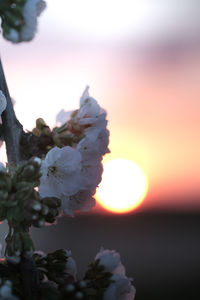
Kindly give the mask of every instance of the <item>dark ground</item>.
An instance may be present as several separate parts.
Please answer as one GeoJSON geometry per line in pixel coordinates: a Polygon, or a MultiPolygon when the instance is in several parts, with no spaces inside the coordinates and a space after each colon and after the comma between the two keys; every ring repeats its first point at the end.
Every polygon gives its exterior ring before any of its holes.
{"type": "Polygon", "coordinates": [[[121,255],[122,261],[126,268],[128,276],[135,278],[134,283],[137,291],[136,300],[187,300],[200,300],[200,214],[156,213],[138,213],[133,215],[107,216],[100,215],[78,216],[75,218],[61,218],[56,226],[51,226],[40,229],[33,229],[32,232],[37,250],[42,250],[46,252],[50,252],[60,248],[71,249],[73,256],[77,261],[79,276],[85,272],[88,263],[92,261],[95,255],[99,250],[101,245],[109,249],[116,249],[121,255]]]}

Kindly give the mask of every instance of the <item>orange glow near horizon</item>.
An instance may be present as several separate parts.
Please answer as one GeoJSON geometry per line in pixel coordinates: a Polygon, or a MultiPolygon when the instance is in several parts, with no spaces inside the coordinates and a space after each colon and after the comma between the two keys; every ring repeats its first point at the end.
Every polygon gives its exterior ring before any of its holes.
{"type": "Polygon", "coordinates": [[[147,194],[148,188],[147,178],[141,168],[135,163],[133,161],[121,158],[120,158],[107,161],[104,166],[104,170],[101,183],[98,189],[96,194],[96,198],[98,202],[102,207],[111,212],[116,213],[126,213],[130,212],[140,205],[144,199],[147,194]]]}
{"type": "MultiPolygon", "coordinates": [[[[200,180],[199,174],[200,158],[199,154],[200,150],[199,130],[200,126],[200,87],[199,83],[200,55],[199,47],[193,38],[186,44],[170,38],[170,34],[178,36],[177,31],[172,30],[170,12],[163,7],[163,14],[157,13],[154,19],[151,11],[146,10],[146,17],[140,19],[140,14],[136,12],[139,21],[150,20],[142,26],[136,26],[129,38],[126,34],[126,39],[120,41],[121,35],[113,35],[113,40],[108,29],[102,31],[106,33],[107,38],[103,39],[103,35],[93,34],[96,26],[87,29],[91,19],[82,25],[81,19],[86,15],[80,10],[80,20],[77,14],[80,33],[75,27],[76,22],[70,25],[70,21],[75,21],[74,14],[67,10],[67,18],[63,5],[71,7],[71,12],[77,10],[75,5],[62,0],[62,6],[50,1],[48,8],[41,17],[39,21],[38,33],[32,42],[14,45],[0,38],[2,59],[10,94],[16,102],[15,109],[19,121],[23,124],[24,130],[30,130],[34,127],[36,118],[42,117],[51,128],[55,126],[55,115],[62,109],[69,111],[79,108],[79,99],[86,85],[90,86],[90,93],[107,112],[108,126],[110,133],[110,139],[109,148],[112,152],[103,159],[105,165],[111,160],[121,158],[133,161],[142,169],[148,180],[148,194],[138,207],[137,211],[152,209],[200,209],[200,180]],[[156,24],[155,31],[162,32],[162,39],[160,44],[150,36],[140,35],[142,29],[151,29],[156,24]],[[166,19],[166,30],[171,28],[171,33],[167,34],[162,25],[166,19]],[[134,35],[138,29],[137,39],[134,35]]],[[[176,9],[178,15],[183,13],[186,23],[183,27],[191,22],[187,10],[183,7],[174,7],[172,0],[168,7],[172,12],[174,23],[174,29],[182,29],[177,24],[176,9]]],[[[6,163],[5,147],[0,147],[0,161],[6,163]]],[[[122,12],[117,9],[109,21],[109,26],[113,28],[116,15],[122,12]]],[[[94,212],[99,213],[107,213],[98,202],[94,212]]],[[[100,22],[99,30],[107,27],[105,22],[102,27],[100,22]]],[[[109,192],[105,192],[110,198],[116,198],[109,192]]],[[[131,23],[136,21],[132,16],[129,12],[131,23]]],[[[109,17],[109,10],[101,10],[109,17]]],[[[99,12],[93,4],[95,14],[99,12]]],[[[123,17],[119,24],[125,24],[123,17]]],[[[87,6],[83,4],[85,12],[87,6]]],[[[128,8],[122,4],[124,10],[128,8]]],[[[98,16],[97,21],[103,19],[98,16]]],[[[103,5],[107,3],[103,0],[103,5]]]]}

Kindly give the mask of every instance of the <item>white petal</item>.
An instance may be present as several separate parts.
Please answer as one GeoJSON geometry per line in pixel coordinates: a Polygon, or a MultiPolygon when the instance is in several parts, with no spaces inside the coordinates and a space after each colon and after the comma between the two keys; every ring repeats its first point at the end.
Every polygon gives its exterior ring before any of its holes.
{"type": "Polygon", "coordinates": [[[73,111],[68,111],[68,112],[63,110],[63,109],[57,114],[56,119],[56,123],[60,123],[63,124],[70,120],[71,115],[73,111]]]}
{"type": "Polygon", "coordinates": [[[86,87],[80,99],[80,106],[82,106],[82,105],[87,98],[89,98],[89,86],[86,86],[86,87]]]}

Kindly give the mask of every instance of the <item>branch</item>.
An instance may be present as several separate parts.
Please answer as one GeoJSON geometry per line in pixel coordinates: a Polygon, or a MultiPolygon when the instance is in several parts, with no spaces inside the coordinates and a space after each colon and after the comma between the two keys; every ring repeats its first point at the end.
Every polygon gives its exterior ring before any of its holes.
{"type": "Polygon", "coordinates": [[[2,113],[2,118],[4,139],[6,143],[6,150],[7,152],[8,162],[12,162],[17,163],[20,161],[20,141],[21,135],[23,131],[23,127],[17,119],[14,111],[12,102],[7,85],[2,65],[0,58],[0,88],[4,94],[7,100],[7,106],[6,110],[2,113]]]}
{"type": "MultiPolygon", "coordinates": [[[[21,160],[20,149],[20,142],[23,131],[23,127],[17,119],[14,111],[12,102],[7,85],[2,65],[1,60],[0,61],[0,88],[3,92],[7,100],[7,105],[6,109],[2,114],[2,122],[3,134],[6,145],[7,154],[8,162],[10,163],[12,162],[17,164],[21,160]]],[[[30,299],[32,295],[36,297],[33,299],[38,299],[39,281],[39,274],[35,264],[34,257],[26,258],[22,256],[21,261],[19,265],[22,281],[24,292],[24,299],[30,299]]]]}

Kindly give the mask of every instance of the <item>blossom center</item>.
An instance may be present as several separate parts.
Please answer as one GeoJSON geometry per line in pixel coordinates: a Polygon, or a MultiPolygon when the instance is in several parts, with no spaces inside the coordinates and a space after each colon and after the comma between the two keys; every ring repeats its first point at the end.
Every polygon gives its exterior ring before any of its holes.
{"type": "Polygon", "coordinates": [[[58,177],[58,167],[57,169],[56,165],[52,165],[48,167],[48,168],[47,176],[54,175],[52,176],[58,177]]]}

